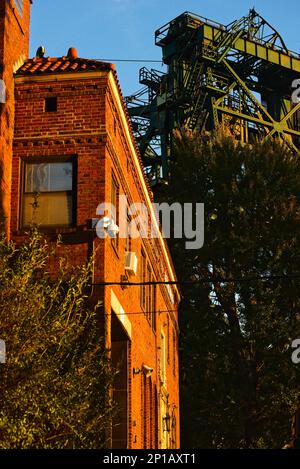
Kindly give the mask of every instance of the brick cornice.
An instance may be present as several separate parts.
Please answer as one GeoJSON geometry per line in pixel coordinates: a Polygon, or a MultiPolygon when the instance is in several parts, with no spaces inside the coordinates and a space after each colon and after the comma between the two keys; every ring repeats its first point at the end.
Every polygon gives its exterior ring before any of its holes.
{"type": "Polygon", "coordinates": [[[108,72],[104,71],[95,71],[91,72],[69,72],[61,73],[43,74],[41,75],[35,74],[31,76],[25,75],[15,75],[15,83],[18,84],[34,83],[53,82],[58,82],[72,80],[82,80],[95,79],[107,76],[108,72]]]}
{"type": "Polygon", "coordinates": [[[66,142],[64,141],[68,140],[68,144],[74,144],[83,143],[87,141],[87,143],[105,143],[107,138],[107,132],[92,132],[88,133],[78,133],[54,135],[30,136],[14,137],[14,143],[20,144],[25,143],[27,144],[31,142],[35,144],[41,143],[42,144],[46,142],[59,145],[66,142]],[[77,141],[80,139],[80,142],[77,141]]]}

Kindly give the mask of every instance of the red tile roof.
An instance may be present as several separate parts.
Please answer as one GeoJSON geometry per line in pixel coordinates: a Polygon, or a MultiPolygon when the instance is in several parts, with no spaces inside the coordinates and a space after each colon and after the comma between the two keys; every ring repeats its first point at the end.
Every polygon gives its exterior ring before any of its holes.
{"type": "Polygon", "coordinates": [[[49,58],[35,58],[27,60],[17,71],[16,75],[50,74],[55,73],[89,72],[96,71],[104,71],[115,70],[115,66],[113,64],[95,60],[80,58],[71,58],[67,57],[55,58],[47,57],[49,58]]]}
{"type": "MultiPolygon", "coordinates": [[[[102,71],[112,71],[114,75],[120,96],[122,105],[135,149],[142,168],[144,167],[140,153],[140,151],[134,136],[131,120],[125,102],[117,74],[115,65],[111,63],[96,60],[80,58],[72,58],[65,56],[67,57],[55,58],[50,57],[46,58],[36,58],[28,59],[15,73],[16,76],[28,76],[46,74],[81,72],[102,71]]],[[[153,201],[153,195],[148,178],[144,171],[143,172],[144,178],[151,198],[153,201]]]]}
{"type": "MultiPolygon", "coordinates": [[[[16,71],[15,75],[20,76],[29,76],[35,74],[45,74],[81,72],[102,71],[112,71],[114,75],[118,89],[121,98],[121,102],[126,118],[132,141],[135,148],[138,159],[142,169],[144,167],[139,148],[134,135],[130,116],[129,115],[122,92],[115,65],[111,63],[88,59],[80,58],[72,58],[68,57],[54,58],[49,57],[47,58],[37,58],[29,59],[16,71]]],[[[144,171],[142,171],[145,183],[152,201],[153,201],[153,193],[147,176],[144,171]]],[[[168,246],[166,242],[164,243],[169,254],[170,263],[174,271],[175,272],[168,246]]]]}

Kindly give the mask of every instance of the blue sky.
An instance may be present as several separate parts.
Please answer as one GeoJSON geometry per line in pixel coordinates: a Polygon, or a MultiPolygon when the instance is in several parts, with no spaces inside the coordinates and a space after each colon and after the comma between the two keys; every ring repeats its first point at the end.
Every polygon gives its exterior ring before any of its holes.
{"type": "MultiPolygon", "coordinates": [[[[69,47],[74,45],[78,50],[79,56],[88,58],[121,59],[161,60],[161,49],[154,45],[154,31],[184,11],[189,11],[219,22],[226,24],[247,14],[249,8],[253,7],[275,27],[279,30],[285,40],[288,47],[296,52],[300,52],[300,32],[299,28],[300,6],[300,0],[205,0],[90,0],[34,0],[32,7],[31,34],[31,56],[34,56],[39,45],[46,46],[46,56],[61,56],[66,54],[69,47]]],[[[144,65],[162,70],[161,64],[126,63],[116,62],[119,77],[124,95],[130,94],[139,89],[138,78],[138,69],[144,65]]]]}

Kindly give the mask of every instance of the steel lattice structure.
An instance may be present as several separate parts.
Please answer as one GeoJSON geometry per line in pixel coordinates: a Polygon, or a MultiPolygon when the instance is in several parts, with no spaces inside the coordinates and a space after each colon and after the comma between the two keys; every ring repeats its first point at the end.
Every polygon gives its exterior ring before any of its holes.
{"type": "Polygon", "coordinates": [[[294,152],[300,152],[300,103],[294,104],[292,100],[292,85],[295,80],[300,78],[300,55],[288,50],[282,36],[252,8],[248,15],[226,26],[196,15],[186,12],[156,31],[155,36],[156,44],[162,48],[164,62],[168,68],[167,73],[142,68],[140,72],[140,83],[145,86],[140,92],[127,98],[127,104],[146,169],[153,184],[168,177],[168,162],[172,152],[172,140],[173,130],[180,127],[202,130],[211,130],[225,124],[236,139],[246,142],[250,142],[257,138],[266,139],[276,136],[284,140],[294,152]]]}

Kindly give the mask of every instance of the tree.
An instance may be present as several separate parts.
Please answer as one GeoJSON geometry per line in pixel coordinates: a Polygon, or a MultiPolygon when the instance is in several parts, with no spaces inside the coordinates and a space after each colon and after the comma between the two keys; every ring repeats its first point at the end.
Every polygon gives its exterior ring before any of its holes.
{"type": "Polygon", "coordinates": [[[291,362],[291,346],[293,339],[300,338],[299,310],[300,236],[300,180],[299,161],[278,141],[243,145],[223,134],[200,135],[181,132],[176,134],[174,163],[171,168],[171,181],[160,197],[171,202],[205,202],[205,245],[200,251],[184,250],[185,240],[173,239],[170,244],[179,280],[207,281],[195,285],[183,286],[183,300],[181,308],[181,379],[182,443],[184,447],[229,448],[279,448],[290,438],[290,418],[297,404],[300,380],[300,369],[291,362]],[[266,280],[258,280],[262,276],[271,276],[266,280]],[[217,279],[213,283],[206,279],[217,279]]]}
{"type": "Polygon", "coordinates": [[[109,397],[109,391],[114,375],[110,360],[101,340],[97,313],[100,305],[90,306],[87,292],[90,281],[90,264],[75,269],[57,255],[57,246],[51,249],[46,240],[34,229],[23,246],[17,249],[13,243],[7,243],[3,237],[0,243],[0,338],[6,342],[7,356],[6,364],[0,365],[0,448],[10,449],[19,448],[63,449],[68,448],[101,448],[105,446],[109,426],[114,409],[109,397]],[[54,280],[47,272],[50,258],[55,256],[60,266],[58,274],[54,280]]]}

